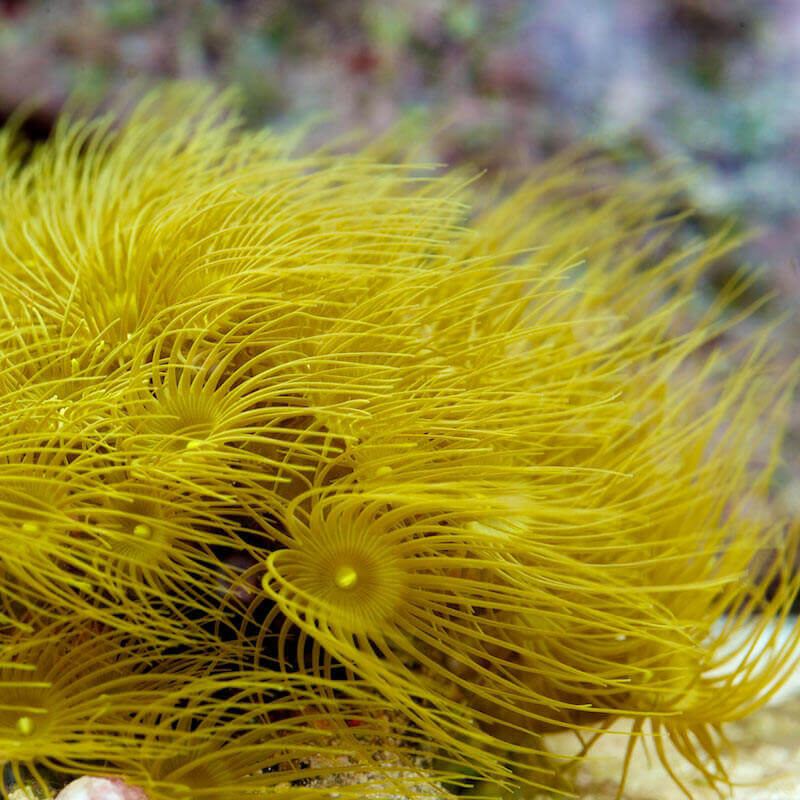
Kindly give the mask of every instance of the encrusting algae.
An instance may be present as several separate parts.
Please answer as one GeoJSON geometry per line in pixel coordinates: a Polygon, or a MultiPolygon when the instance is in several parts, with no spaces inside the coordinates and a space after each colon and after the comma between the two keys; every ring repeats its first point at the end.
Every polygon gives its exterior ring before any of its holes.
{"type": "Polygon", "coordinates": [[[569,764],[546,751],[544,733],[573,730],[583,756],[616,718],[631,721],[628,754],[645,739],[665,761],[664,736],[714,785],[725,785],[722,726],[762,704],[794,664],[797,635],[756,648],[768,624],[786,618],[800,580],[791,569],[797,533],[752,512],[767,499],[795,374],[776,375],[768,330],[748,336],[732,376],[715,342],[737,319],[731,302],[749,287],[736,278],[700,323],[687,331],[680,320],[700,276],[733,242],[725,235],[682,245],[675,236],[675,182],[658,170],[607,187],[601,163],[573,156],[546,165],[504,201],[486,203],[463,176],[409,163],[389,164],[374,152],[297,154],[297,137],[243,129],[232,97],[180,84],[159,89],[122,118],[62,119],[49,141],[27,150],[11,126],[3,133],[0,201],[0,526],[4,551],[0,571],[0,756],[16,774],[121,775],[158,800],[420,795],[420,763],[439,792],[504,795],[566,785],[569,764]],[[344,769],[365,782],[331,786],[324,779],[344,769]]]}

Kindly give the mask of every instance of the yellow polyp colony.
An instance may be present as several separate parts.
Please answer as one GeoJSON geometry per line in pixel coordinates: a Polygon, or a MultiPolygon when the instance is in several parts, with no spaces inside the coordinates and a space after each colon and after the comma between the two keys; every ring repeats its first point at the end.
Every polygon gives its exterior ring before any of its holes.
{"type": "Polygon", "coordinates": [[[798,369],[777,371],[770,332],[753,329],[733,353],[719,344],[741,315],[734,305],[749,283],[737,277],[696,326],[687,326],[694,288],[712,262],[735,244],[724,234],[687,243],[678,233],[677,180],[659,169],[611,183],[599,161],[575,156],[559,158],[492,205],[463,176],[409,163],[384,163],[374,148],[351,154],[302,150],[302,136],[244,129],[234,99],[191,85],[160,88],[127,114],[88,121],[63,118],[47,143],[28,149],[12,129],[0,134],[0,679],[0,753],[19,783],[87,773],[124,776],[155,800],[436,795],[519,797],[538,788],[563,790],[570,773],[542,735],[555,731],[574,732],[580,761],[616,719],[629,721],[629,754],[645,739],[679,783],[662,741],[665,735],[708,783],[724,788],[720,726],[759,707],[795,665],[798,634],[779,636],[800,583],[793,567],[799,531],[769,511],[770,491],[798,369]]]}

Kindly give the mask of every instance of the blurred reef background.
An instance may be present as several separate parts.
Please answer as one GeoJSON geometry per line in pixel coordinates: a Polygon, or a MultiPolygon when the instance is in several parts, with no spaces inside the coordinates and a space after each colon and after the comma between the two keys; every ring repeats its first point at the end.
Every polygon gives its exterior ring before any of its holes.
{"type": "Polygon", "coordinates": [[[5,116],[23,102],[40,104],[30,132],[43,135],[70,93],[92,106],[108,100],[134,78],[183,77],[241,86],[253,124],[287,124],[323,112],[329,116],[329,129],[383,129],[399,118],[451,123],[431,142],[432,155],[442,161],[515,171],[553,151],[586,139],[633,159],[681,156],[698,168],[692,197],[701,211],[713,216],[734,214],[766,228],[755,252],[771,257],[780,289],[797,290],[796,258],[800,228],[800,2],[792,0],[395,0],[0,0],[0,113],[5,116]]]}

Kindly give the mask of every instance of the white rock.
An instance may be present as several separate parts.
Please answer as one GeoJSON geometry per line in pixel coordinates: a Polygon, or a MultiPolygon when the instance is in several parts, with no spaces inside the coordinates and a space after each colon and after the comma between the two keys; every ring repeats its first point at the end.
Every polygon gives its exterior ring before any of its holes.
{"type": "Polygon", "coordinates": [[[147,796],[142,789],[128,784],[123,780],[118,778],[84,776],[70,783],[56,795],[56,800],[148,800],[147,796]]]}

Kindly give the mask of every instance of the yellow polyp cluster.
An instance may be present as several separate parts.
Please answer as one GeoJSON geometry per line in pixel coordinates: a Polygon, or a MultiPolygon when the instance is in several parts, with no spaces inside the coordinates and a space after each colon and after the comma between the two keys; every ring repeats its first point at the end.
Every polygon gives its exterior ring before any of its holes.
{"type": "Polygon", "coordinates": [[[629,754],[645,737],[677,781],[662,744],[664,734],[711,785],[724,785],[719,726],[758,707],[794,666],[798,634],[778,638],[800,581],[792,567],[798,532],[765,512],[797,369],[777,374],[770,334],[756,327],[734,354],[719,347],[747,281],[734,279],[698,325],[685,325],[694,287],[713,260],[734,245],[725,235],[683,244],[671,215],[678,183],[658,169],[609,185],[600,163],[573,155],[547,164],[506,198],[488,205],[462,176],[411,163],[384,164],[374,153],[300,152],[295,136],[243,129],[234,98],[176,84],[159,90],[121,117],[60,121],[50,141],[27,152],[8,130],[0,139],[0,643],[0,756],[18,777],[91,773],[126,776],[154,800],[447,795],[493,792],[499,797],[564,786],[565,764],[548,753],[543,734],[571,730],[583,758],[616,718],[630,721],[629,754]]]}

